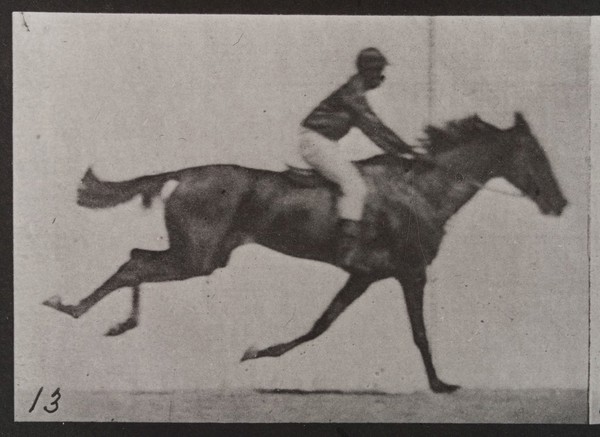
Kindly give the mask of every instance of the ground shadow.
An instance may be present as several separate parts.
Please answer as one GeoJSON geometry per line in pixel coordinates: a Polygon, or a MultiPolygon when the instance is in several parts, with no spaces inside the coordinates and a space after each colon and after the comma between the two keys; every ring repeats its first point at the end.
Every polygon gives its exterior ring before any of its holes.
{"type": "Polygon", "coordinates": [[[392,397],[399,396],[405,396],[410,393],[393,393],[377,390],[349,390],[327,389],[308,390],[294,389],[280,389],[276,388],[274,389],[254,389],[255,392],[263,394],[280,394],[303,395],[321,395],[325,394],[342,395],[367,395],[388,396],[392,397]]]}

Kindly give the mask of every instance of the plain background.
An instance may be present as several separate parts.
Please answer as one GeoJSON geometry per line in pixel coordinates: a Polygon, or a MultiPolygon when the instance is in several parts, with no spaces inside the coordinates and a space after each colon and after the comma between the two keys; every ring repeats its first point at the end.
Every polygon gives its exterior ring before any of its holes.
{"type": "MultiPolygon", "coordinates": [[[[15,386],[34,396],[40,386],[70,390],[132,390],[270,388],[373,390],[404,392],[428,389],[422,362],[412,338],[400,287],[390,279],[374,285],[321,337],[278,358],[238,363],[245,349],[252,345],[262,347],[296,337],[307,330],[343,284],[346,274],[330,266],[285,256],[255,245],[236,249],[229,266],[206,278],[142,286],[141,326],[115,339],[101,335],[113,324],[126,319],[130,306],[130,290],[116,291],[77,321],[40,304],[55,293],[73,303],[92,292],[126,260],[131,248],[164,249],[167,245],[160,201],[149,210],[142,210],[139,199],[109,210],[86,210],[74,204],[78,182],[90,164],[102,179],[119,180],[191,166],[225,162],[278,170],[296,141],[297,126],[309,110],[353,73],[354,56],[362,47],[378,46],[392,62],[384,86],[369,97],[373,107],[400,136],[414,144],[428,122],[438,123],[476,113],[501,128],[512,126],[514,110],[522,110],[547,154],[570,205],[560,218],[542,216],[532,202],[483,190],[450,221],[439,256],[429,270],[425,315],[435,362],[441,379],[473,388],[587,388],[588,355],[588,277],[587,238],[589,167],[589,18],[435,18],[365,17],[269,17],[42,14],[13,14],[14,48],[15,386]]],[[[359,132],[352,132],[344,143],[351,157],[362,158],[378,151],[359,132]]],[[[15,414],[31,405],[29,398],[16,401],[15,414]]],[[[503,181],[491,181],[490,187],[515,190],[503,181]]]]}

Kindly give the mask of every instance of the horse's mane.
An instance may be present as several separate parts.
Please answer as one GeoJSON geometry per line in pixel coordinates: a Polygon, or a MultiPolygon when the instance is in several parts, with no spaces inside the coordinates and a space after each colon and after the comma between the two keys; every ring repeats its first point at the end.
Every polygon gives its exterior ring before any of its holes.
{"type": "MultiPolygon", "coordinates": [[[[502,130],[484,121],[476,114],[465,118],[447,122],[443,127],[427,126],[424,130],[426,138],[420,139],[421,145],[427,149],[430,155],[434,157],[439,154],[456,149],[474,141],[482,144],[487,143],[491,135],[498,134],[502,130]]],[[[370,168],[384,167],[389,168],[398,168],[404,171],[399,172],[400,179],[394,178],[397,184],[403,185],[402,178],[407,187],[412,186],[415,177],[432,171],[435,167],[429,164],[416,160],[411,160],[384,152],[358,162],[368,173],[370,168]]],[[[436,210],[427,205],[423,204],[417,213],[429,223],[436,223],[436,210]]],[[[389,174],[383,174],[376,170],[370,172],[381,181],[389,178],[389,174]]],[[[411,208],[415,208],[413,197],[411,202],[407,202],[411,208]]],[[[407,188],[406,194],[410,192],[410,197],[415,195],[410,190],[415,188],[407,188]]],[[[393,196],[398,196],[396,185],[393,196]]]]}
{"type": "MultiPolygon", "coordinates": [[[[428,150],[429,154],[433,156],[456,148],[474,140],[485,139],[488,135],[502,131],[495,126],[484,121],[476,114],[462,119],[449,121],[442,127],[437,127],[432,125],[428,125],[424,128],[425,138],[419,138],[420,145],[428,150]]],[[[388,153],[383,153],[358,161],[362,165],[383,165],[403,162],[412,166],[416,163],[388,153]]],[[[420,164],[415,167],[422,167],[420,164]]]]}
{"type": "Polygon", "coordinates": [[[429,124],[424,130],[426,137],[419,140],[422,146],[426,148],[430,154],[435,155],[453,149],[470,141],[480,138],[484,135],[500,131],[500,129],[490,124],[485,122],[476,114],[462,119],[447,122],[444,127],[440,128],[429,124]]]}

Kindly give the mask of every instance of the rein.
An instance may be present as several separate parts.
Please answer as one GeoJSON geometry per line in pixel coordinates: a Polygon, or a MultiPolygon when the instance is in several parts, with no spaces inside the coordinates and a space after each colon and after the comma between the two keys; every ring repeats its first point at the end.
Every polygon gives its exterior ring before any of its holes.
{"type": "Polygon", "coordinates": [[[470,184],[479,188],[479,189],[488,191],[496,193],[513,197],[520,198],[527,197],[522,193],[509,192],[507,191],[501,190],[487,187],[483,184],[473,179],[469,178],[465,178],[465,181],[470,184]]]}
{"type": "MultiPolygon", "coordinates": [[[[508,196],[517,198],[521,198],[526,197],[523,193],[518,193],[501,190],[487,187],[482,183],[478,181],[467,175],[460,174],[462,181],[461,181],[476,187],[481,190],[484,190],[508,196]]],[[[448,173],[456,173],[455,171],[445,166],[440,164],[427,156],[424,160],[422,154],[416,154],[415,159],[416,157],[417,162],[420,159],[427,163],[436,167],[448,173]]]]}

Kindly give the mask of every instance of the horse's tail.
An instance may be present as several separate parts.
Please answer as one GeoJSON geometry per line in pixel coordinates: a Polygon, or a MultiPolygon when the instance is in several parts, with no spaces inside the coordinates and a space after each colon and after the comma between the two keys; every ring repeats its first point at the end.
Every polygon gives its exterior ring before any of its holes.
{"type": "Polygon", "coordinates": [[[147,208],[151,206],[153,197],[159,195],[164,184],[171,179],[177,179],[176,172],[172,172],[155,175],[145,176],[140,177],[127,181],[114,182],[102,181],[95,176],[91,168],[88,168],[84,176],[78,189],[78,196],[77,201],[78,205],[89,208],[105,208],[112,207],[127,201],[139,194],[142,196],[143,205],[147,208]]]}

